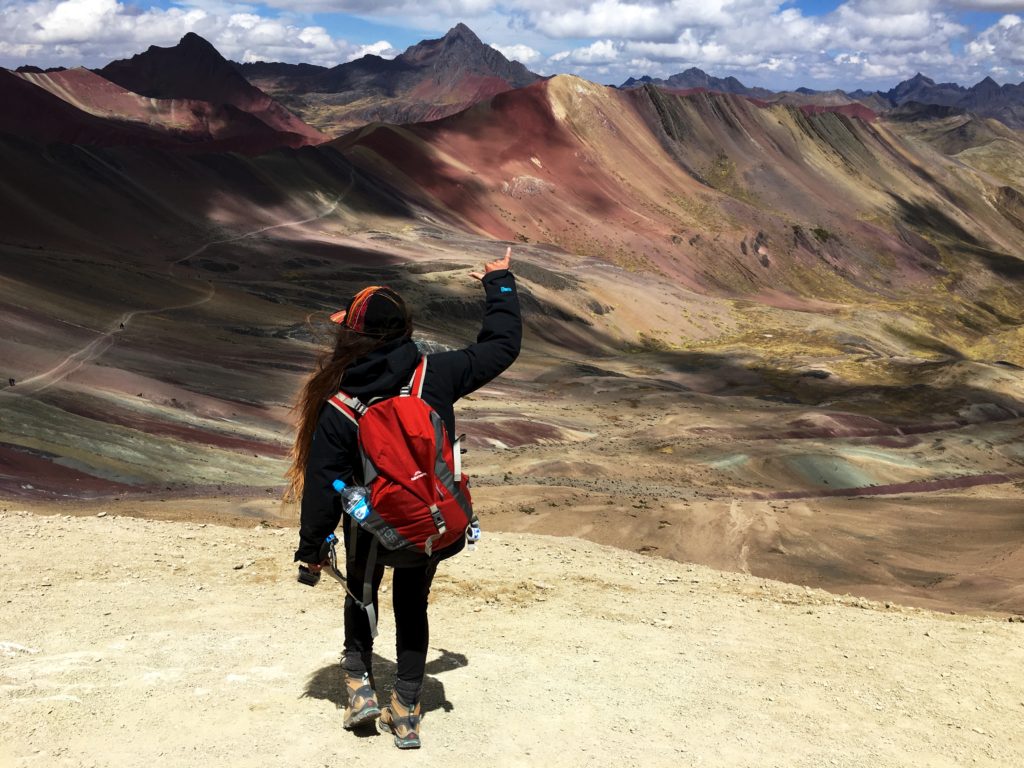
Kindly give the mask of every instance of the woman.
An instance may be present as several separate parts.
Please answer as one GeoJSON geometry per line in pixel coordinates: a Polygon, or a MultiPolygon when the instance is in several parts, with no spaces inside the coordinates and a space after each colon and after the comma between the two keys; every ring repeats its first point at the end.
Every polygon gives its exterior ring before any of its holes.
{"type": "MultiPolygon", "coordinates": [[[[339,326],[334,350],[322,356],[297,400],[298,424],[289,477],[291,494],[302,497],[300,542],[294,558],[315,573],[321,569],[319,553],[322,542],[338,526],[341,515],[340,497],[331,485],[339,477],[347,484],[362,484],[362,467],[354,424],[326,401],[340,389],[363,402],[393,396],[407,384],[422,355],[412,340],[412,317],[400,296],[389,288],[372,286],[358,293],[344,310],[331,317],[339,326]]],[[[350,729],[380,717],[382,727],[392,732],[399,748],[419,748],[420,695],[428,645],[427,597],[438,562],[459,552],[464,545],[464,538],[430,556],[407,552],[386,553],[382,548],[372,578],[372,597],[375,610],[385,563],[395,567],[392,591],[396,628],[397,675],[389,706],[379,710],[372,675],[372,638],[368,617],[351,595],[362,595],[370,535],[345,515],[343,530],[348,557],[346,598],[344,612],[345,641],[342,662],[348,699],[343,725],[350,729]]],[[[486,264],[484,273],[471,274],[483,283],[487,305],[477,342],[462,350],[431,354],[421,396],[441,417],[451,441],[455,439],[453,402],[491,381],[513,363],[520,349],[522,329],[514,278],[510,271],[511,247],[503,258],[486,264]]]]}

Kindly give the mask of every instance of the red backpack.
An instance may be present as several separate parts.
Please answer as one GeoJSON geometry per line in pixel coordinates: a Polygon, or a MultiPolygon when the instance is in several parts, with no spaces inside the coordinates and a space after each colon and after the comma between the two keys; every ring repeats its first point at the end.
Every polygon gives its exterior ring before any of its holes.
{"type": "Polygon", "coordinates": [[[340,391],[328,401],[356,425],[363,464],[363,485],[368,489],[369,515],[358,522],[389,550],[414,550],[428,556],[456,542],[474,519],[467,477],[462,474],[459,440],[453,446],[441,418],[421,397],[428,359],[425,355],[414,370],[411,380],[398,396],[372,401],[368,405],[340,391]]]}

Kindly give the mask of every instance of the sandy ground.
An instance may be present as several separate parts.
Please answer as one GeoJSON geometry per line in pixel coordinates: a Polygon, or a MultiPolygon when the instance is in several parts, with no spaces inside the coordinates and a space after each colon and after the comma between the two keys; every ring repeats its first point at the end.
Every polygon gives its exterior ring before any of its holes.
{"type": "MultiPolygon", "coordinates": [[[[399,755],[387,735],[344,733],[339,699],[340,590],[326,581],[314,590],[295,584],[291,555],[296,531],[262,525],[248,529],[136,519],[106,512],[103,517],[40,516],[11,510],[0,517],[4,549],[0,561],[0,766],[196,766],[337,765],[348,759],[413,760],[416,765],[829,766],[1008,766],[1024,764],[1024,623],[930,613],[634,554],[570,538],[490,533],[476,552],[450,560],[440,571],[432,598],[433,631],[425,694],[424,747],[417,755],[399,755]]],[[[393,679],[393,624],[385,609],[377,663],[378,682],[387,691],[393,679]]]]}

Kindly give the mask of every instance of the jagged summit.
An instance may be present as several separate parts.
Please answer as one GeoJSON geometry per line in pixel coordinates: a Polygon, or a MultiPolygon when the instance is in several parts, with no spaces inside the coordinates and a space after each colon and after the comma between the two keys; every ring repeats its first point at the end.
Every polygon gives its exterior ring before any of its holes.
{"type": "Polygon", "coordinates": [[[523,87],[539,78],[519,62],[510,61],[501,53],[485,43],[465,24],[459,23],[440,38],[421,42],[410,47],[395,59],[396,63],[428,68],[441,75],[456,76],[469,73],[501,78],[514,87],[523,87]]]}
{"type": "Polygon", "coordinates": [[[144,52],[127,59],[112,62],[96,72],[108,80],[139,95],[161,99],[187,99],[207,102],[213,105],[235,107],[251,114],[275,130],[306,136],[320,141],[323,137],[251,83],[205,39],[190,31],[173,47],[152,46],[144,52]]]}
{"type": "Polygon", "coordinates": [[[196,33],[190,31],[183,36],[176,47],[182,50],[189,51],[203,51],[221,57],[216,48],[208,41],[196,33]]]}
{"type": "Polygon", "coordinates": [[[195,33],[189,32],[175,46],[167,47],[150,46],[147,50],[128,59],[114,61],[99,70],[99,74],[125,88],[141,95],[157,98],[188,98],[241,106],[238,101],[250,101],[261,93],[244,79],[216,49],[213,45],[195,33]]]}
{"type": "Polygon", "coordinates": [[[301,70],[298,65],[234,65],[257,85],[283,101],[325,132],[336,135],[371,122],[407,123],[444,117],[504,91],[529,85],[541,78],[519,62],[509,60],[499,51],[486,44],[465,24],[459,22],[440,38],[421,41],[391,60],[370,54],[323,71],[301,70]]]}
{"type": "Polygon", "coordinates": [[[480,44],[480,40],[473,30],[464,23],[459,22],[445,34],[444,39],[453,39],[461,37],[480,44]]]}

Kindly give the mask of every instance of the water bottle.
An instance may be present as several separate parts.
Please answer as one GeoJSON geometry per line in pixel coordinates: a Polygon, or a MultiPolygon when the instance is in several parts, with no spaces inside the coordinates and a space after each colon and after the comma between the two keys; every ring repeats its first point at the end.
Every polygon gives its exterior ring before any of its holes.
{"type": "Polygon", "coordinates": [[[468,551],[475,551],[476,543],[481,539],[481,532],[478,520],[473,520],[467,529],[466,534],[466,546],[468,551]]]}
{"type": "Polygon", "coordinates": [[[366,495],[368,490],[362,486],[348,486],[340,478],[333,481],[333,488],[342,496],[342,507],[344,512],[352,517],[358,522],[364,521],[369,515],[371,510],[366,495]]]}

